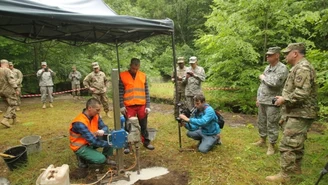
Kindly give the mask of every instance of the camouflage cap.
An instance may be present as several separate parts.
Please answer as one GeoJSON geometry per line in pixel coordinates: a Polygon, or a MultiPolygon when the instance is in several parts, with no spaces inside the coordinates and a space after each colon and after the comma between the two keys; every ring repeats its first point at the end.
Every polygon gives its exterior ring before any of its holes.
{"type": "Polygon", "coordinates": [[[8,62],[9,66],[13,66],[13,63],[12,62],[8,62]]]}
{"type": "Polygon", "coordinates": [[[178,57],[177,63],[184,63],[185,61],[184,57],[178,57]]]}
{"type": "Polygon", "coordinates": [[[3,60],[2,58],[1,63],[8,63],[8,60],[4,59],[3,60]]]}
{"type": "Polygon", "coordinates": [[[93,65],[93,69],[99,68],[99,65],[93,65]]]}
{"type": "Polygon", "coordinates": [[[290,43],[286,48],[281,51],[284,53],[288,53],[293,50],[304,51],[305,51],[305,44],[303,43],[290,43]]]}
{"type": "Polygon", "coordinates": [[[92,62],[92,66],[99,65],[98,62],[92,62]]]}
{"type": "Polygon", "coordinates": [[[196,63],[197,61],[197,57],[195,56],[193,56],[189,58],[189,63],[196,63]]]}
{"type": "Polygon", "coordinates": [[[267,49],[269,50],[265,53],[268,55],[271,55],[276,53],[280,53],[281,48],[279,47],[271,47],[267,49]]]}
{"type": "Polygon", "coordinates": [[[45,62],[41,62],[41,65],[47,65],[47,63],[45,62]]]}

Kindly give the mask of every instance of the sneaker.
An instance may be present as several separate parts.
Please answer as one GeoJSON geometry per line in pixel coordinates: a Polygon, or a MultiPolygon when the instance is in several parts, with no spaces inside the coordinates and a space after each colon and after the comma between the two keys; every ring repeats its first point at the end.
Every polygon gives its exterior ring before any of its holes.
{"type": "Polygon", "coordinates": [[[222,145],[222,143],[220,139],[219,138],[216,142],[216,145],[222,145]]]}
{"type": "Polygon", "coordinates": [[[153,145],[149,144],[143,144],[145,148],[147,148],[149,150],[154,150],[155,148],[153,145]]]}

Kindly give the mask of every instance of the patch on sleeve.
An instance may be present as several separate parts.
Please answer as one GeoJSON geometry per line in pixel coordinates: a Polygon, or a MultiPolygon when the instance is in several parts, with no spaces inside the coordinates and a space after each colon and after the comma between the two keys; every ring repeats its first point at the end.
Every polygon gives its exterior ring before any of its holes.
{"type": "Polygon", "coordinates": [[[298,83],[302,82],[303,77],[301,76],[297,76],[295,80],[296,82],[297,83],[298,83]]]}

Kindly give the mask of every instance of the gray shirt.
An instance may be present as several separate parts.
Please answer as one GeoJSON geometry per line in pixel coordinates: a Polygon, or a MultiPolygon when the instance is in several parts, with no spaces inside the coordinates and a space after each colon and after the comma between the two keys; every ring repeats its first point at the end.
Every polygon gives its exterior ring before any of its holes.
{"type": "Polygon", "coordinates": [[[48,69],[48,72],[45,72],[43,68],[39,70],[38,69],[36,76],[37,74],[37,76],[39,80],[39,84],[40,88],[42,86],[52,86],[54,85],[52,77],[53,78],[55,76],[55,72],[54,72],[50,69],[48,69]]]}

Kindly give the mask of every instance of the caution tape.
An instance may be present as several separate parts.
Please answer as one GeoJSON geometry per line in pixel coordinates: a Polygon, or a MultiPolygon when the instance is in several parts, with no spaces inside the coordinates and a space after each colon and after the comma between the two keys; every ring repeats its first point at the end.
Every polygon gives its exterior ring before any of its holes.
{"type": "MultiPolygon", "coordinates": [[[[239,88],[227,87],[202,87],[202,90],[208,91],[213,90],[222,90],[226,91],[233,90],[239,90],[239,88]]],[[[154,84],[154,86],[157,86],[167,88],[167,87],[174,88],[174,87],[173,83],[172,85],[166,84],[154,84]]]]}
{"type": "MultiPolygon", "coordinates": [[[[79,88],[77,89],[68,90],[59,92],[51,93],[54,95],[67,93],[71,92],[84,90],[88,88],[79,88]]],[[[22,98],[31,97],[38,97],[42,95],[40,94],[30,94],[28,95],[21,95],[22,98]]]]}

